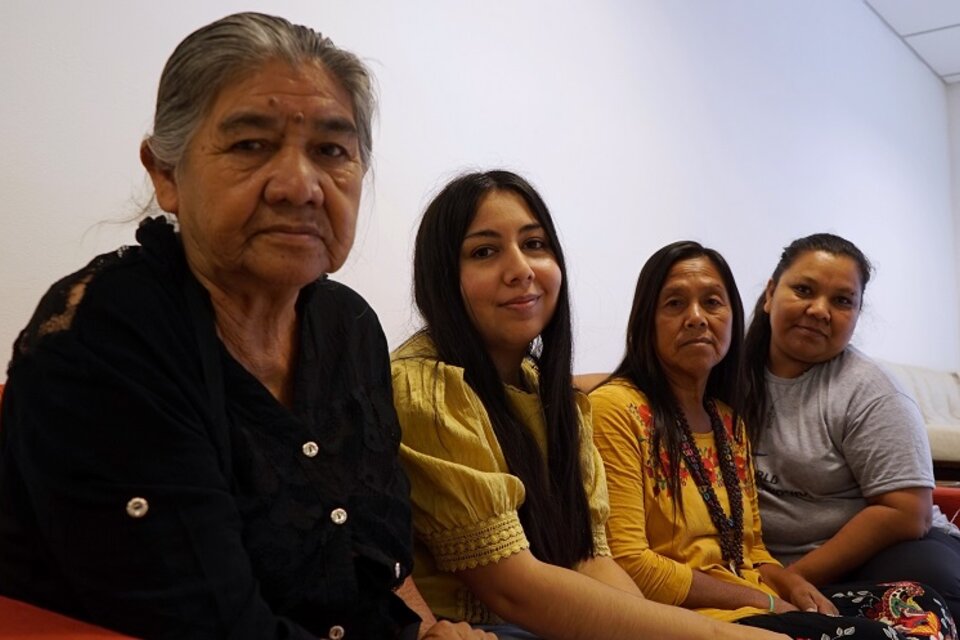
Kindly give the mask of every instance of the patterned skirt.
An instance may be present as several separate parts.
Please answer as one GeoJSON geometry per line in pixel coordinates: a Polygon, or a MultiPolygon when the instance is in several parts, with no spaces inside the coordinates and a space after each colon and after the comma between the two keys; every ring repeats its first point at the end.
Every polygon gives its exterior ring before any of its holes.
{"type": "Polygon", "coordinates": [[[787,634],[796,640],[838,640],[848,638],[859,640],[958,640],[956,626],[943,599],[935,592],[919,583],[903,581],[878,584],[848,584],[820,589],[838,609],[840,616],[828,616],[820,613],[794,612],[753,616],[741,619],[738,623],[787,634]]]}

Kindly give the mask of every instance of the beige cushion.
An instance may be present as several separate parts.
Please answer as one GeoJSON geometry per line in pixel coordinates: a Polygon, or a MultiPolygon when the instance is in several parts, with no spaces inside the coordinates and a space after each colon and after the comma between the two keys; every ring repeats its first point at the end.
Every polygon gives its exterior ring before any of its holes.
{"type": "Polygon", "coordinates": [[[890,363],[882,363],[902,385],[906,392],[917,402],[927,427],[933,460],[942,461],[960,461],[960,377],[957,373],[940,371],[914,366],[890,363]]]}
{"type": "Polygon", "coordinates": [[[927,429],[931,450],[933,460],[940,461],[945,461],[960,462],[960,425],[954,424],[928,424],[927,429]]]}

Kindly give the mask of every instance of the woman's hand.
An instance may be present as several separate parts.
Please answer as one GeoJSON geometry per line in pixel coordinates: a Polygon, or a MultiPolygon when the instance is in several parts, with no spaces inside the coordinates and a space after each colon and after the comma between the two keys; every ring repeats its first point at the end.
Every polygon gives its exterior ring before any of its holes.
{"type": "Polygon", "coordinates": [[[773,608],[772,612],[776,614],[780,614],[799,610],[799,608],[786,599],[774,597],[773,602],[773,608]]]}
{"type": "Polygon", "coordinates": [[[418,640],[466,640],[470,639],[485,640],[497,640],[496,635],[480,630],[473,629],[470,625],[464,622],[437,621],[435,617],[416,586],[412,577],[408,576],[396,592],[404,601],[408,607],[419,615],[423,621],[420,625],[418,633],[418,640]]]}
{"type": "Polygon", "coordinates": [[[469,624],[462,622],[439,621],[428,628],[426,624],[421,624],[421,632],[419,636],[419,640],[444,640],[448,639],[453,640],[498,640],[495,634],[472,628],[469,624]]]}
{"type": "Polygon", "coordinates": [[[763,578],[782,598],[774,598],[774,613],[781,613],[794,610],[810,612],[817,612],[832,615],[838,615],[836,607],[814,586],[800,575],[773,564],[764,564],[758,568],[763,578]]]}
{"type": "Polygon", "coordinates": [[[838,615],[838,611],[831,601],[824,596],[818,589],[808,582],[801,578],[802,584],[799,584],[788,594],[784,596],[800,610],[810,612],[817,612],[829,615],[838,615]]]}

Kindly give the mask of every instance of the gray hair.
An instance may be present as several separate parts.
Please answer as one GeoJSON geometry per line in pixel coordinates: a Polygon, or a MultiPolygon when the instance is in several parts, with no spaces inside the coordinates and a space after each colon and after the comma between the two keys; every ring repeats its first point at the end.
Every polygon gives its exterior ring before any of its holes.
{"type": "Polygon", "coordinates": [[[230,15],[196,30],[180,43],[166,63],[159,82],[153,131],[145,140],[157,163],[166,169],[176,169],[187,146],[221,90],[227,85],[270,60],[279,59],[294,64],[317,60],[336,77],[352,98],[354,119],[358,132],[361,163],[368,169],[372,150],[372,122],[376,109],[376,97],[371,73],[356,55],[335,46],[330,39],[307,27],[293,24],[282,18],[258,13],[248,12],[230,15]]]}

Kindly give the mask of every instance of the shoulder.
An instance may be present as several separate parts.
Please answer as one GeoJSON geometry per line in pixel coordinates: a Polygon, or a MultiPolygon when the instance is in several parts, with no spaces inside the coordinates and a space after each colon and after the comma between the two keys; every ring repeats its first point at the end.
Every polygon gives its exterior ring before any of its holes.
{"type": "Polygon", "coordinates": [[[629,425],[630,430],[650,430],[653,422],[650,405],[646,395],[631,382],[623,378],[615,378],[595,389],[589,394],[594,428],[597,433],[609,428],[625,428],[629,425]]]}
{"type": "Polygon", "coordinates": [[[886,369],[854,347],[848,347],[843,353],[830,363],[823,376],[817,393],[826,399],[830,418],[829,423],[835,427],[843,426],[846,431],[858,424],[872,432],[884,428],[892,428],[901,433],[908,424],[913,431],[922,432],[922,417],[915,401],[903,389],[899,382],[886,369]]]}
{"type": "Polygon", "coordinates": [[[391,362],[400,362],[412,360],[417,361],[429,360],[436,361],[438,356],[436,348],[430,336],[424,331],[419,331],[405,341],[391,353],[391,362]]]}
{"type": "MultiPolygon", "coordinates": [[[[124,248],[97,257],[85,267],[54,284],[43,297],[28,327],[19,336],[8,374],[17,383],[23,412],[52,417],[33,422],[54,434],[54,424],[69,410],[69,426],[91,424],[97,432],[115,439],[111,451],[120,451],[118,432],[141,438],[140,449],[145,449],[146,433],[194,433],[206,402],[200,339],[195,328],[201,326],[188,305],[185,284],[203,292],[196,280],[185,280],[189,272],[185,265],[144,245],[124,248]],[[56,395],[57,403],[48,401],[56,395]]],[[[51,441],[75,437],[62,430],[51,441]]]]}
{"type": "Polygon", "coordinates": [[[840,355],[824,365],[818,377],[819,385],[829,389],[831,394],[836,393],[850,396],[851,400],[867,402],[887,396],[905,396],[902,387],[892,374],[875,361],[853,346],[848,346],[840,355]]]}
{"type": "Polygon", "coordinates": [[[440,360],[435,346],[429,335],[422,331],[415,334],[409,338],[391,353],[391,365],[395,375],[405,373],[415,373],[419,375],[427,375],[432,378],[440,378],[465,384],[465,373],[463,368],[448,364],[440,360]]]}
{"type": "Polygon", "coordinates": [[[466,382],[463,368],[447,364],[439,360],[434,344],[426,333],[419,332],[400,345],[391,355],[391,367],[395,400],[398,412],[420,411],[441,412],[452,405],[457,406],[470,406],[480,403],[475,394],[466,382]]]}
{"type": "Polygon", "coordinates": [[[873,387],[879,384],[882,391],[887,392],[899,391],[896,383],[891,375],[873,359],[852,345],[848,345],[836,358],[825,364],[824,373],[831,382],[842,382],[867,387],[873,387]]]}
{"type": "Polygon", "coordinates": [[[18,339],[15,353],[26,354],[54,337],[75,339],[94,348],[146,335],[157,341],[163,341],[165,336],[178,332],[184,327],[172,319],[183,306],[179,274],[151,258],[142,247],[123,247],[113,252],[98,256],[83,268],[55,283],[41,299],[28,325],[18,339]]]}
{"type": "Polygon", "coordinates": [[[348,329],[359,329],[380,328],[379,319],[369,303],[357,292],[348,286],[324,276],[304,288],[301,293],[305,313],[310,316],[328,322],[334,322],[348,329]]]}
{"type": "Polygon", "coordinates": [[[631,404],[641,406],[650,406],[644,393],[631,382],[624,378],[615,378],[596,388],[588,394],[595,413],[599,411],[601,407],[605,409],[619,407],[624,407],[631,404]]]}
{"type": "Polygon", "coordinates": [[[382,372],[384,379],[387,379],[388,347],[379,319],[374,311],[362,296],[349,287],[325,276],[302,288],[298,302],[298,314],[303,324],[306,340],[314,343],[310,348],[315,350],[319,359],[340,358],[350,358],[353,370],[382,372]]]}
{"type": "Polygon", "coordinates": [[[372,309],[364,298],[357,292],[349,286],[331,279],[327,276],[323,276],[310,285],[314,292],[313,300],[321,303],[335,301],[342,309],[363,313],[372,309]]]}

